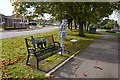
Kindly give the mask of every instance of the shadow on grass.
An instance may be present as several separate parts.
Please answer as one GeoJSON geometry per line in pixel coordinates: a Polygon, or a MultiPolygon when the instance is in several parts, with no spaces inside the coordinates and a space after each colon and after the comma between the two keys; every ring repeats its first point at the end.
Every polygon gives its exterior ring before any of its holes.
{"type": "MultiPolygon", "coordinates": [[[[40,61],[39,62],[39,68],[38,73],[40,71],[44,73],[46,73],[53,69],[54,68],[62,62],[69,57],[70,57],[69,53],[67,54],[62,55],[62,56],[58,54],[57,53],[59,52],[55,52],[53,55],[46,57],[48,58],[43,59],[40,61]]],[[[29,60],[29,64],[31,65],[29,65],[33,70],[37,70],[37,61],[35,57],[33,57],[29,60]]],[[[25,61],[24,64],[25,66],[25,61]]],[[[40,55],[39,57],[41,57],[40,55]]]]}
{"type": "Polygon", "coordinates": [[[78,30],[73,30],[73,32],[78,32],[78,30]]]}
{"type": "MultiPolygon", "coordinates": [[[[88,38],[93,39],[94,38],[95,39],[96,38],[96,34],[84,34],[86,35],[81,38],[88,38]]],[[[77,34],[68,34],[69,36],[80,37],[78,38],[82,37],[77,34]]],[[[99,35],[99,34],[98,33],[98,35],[99,35]]]]}

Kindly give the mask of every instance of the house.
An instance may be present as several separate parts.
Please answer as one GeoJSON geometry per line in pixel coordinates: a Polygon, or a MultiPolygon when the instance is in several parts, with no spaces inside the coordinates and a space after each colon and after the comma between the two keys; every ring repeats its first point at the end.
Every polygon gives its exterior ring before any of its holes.
{"type": "Polygon", "coordinates": [[[0,13],[0,27],[2,27],[2,23],[4,22],[4,18],[5,16],[4,15],[0,13]]]}
{"type": "Polygon", "coordinates": [[[0,13],[0,23],[4,22],[4,15],[0,13]]]}
{"type": "MultiPolygon", "coordinates": [[[[5,22],[5,26],[11,26],[9,27],[13,26],[13,21],[15,18],[15,16],[16,14],[10,16],[6,16],[0,13],[0,23],[5,22]]],[[[17,19],[23,19],[23,16],[20,15],[17,19]]]]}
{"type": "Polygon", "coordinates": [[[2,14],[0,14],[0,23],[1,25],[4,21],[5,22],[5,26],[12,26],[12,17],[10,16],[6,16],[2,14]]]}
{"type": "Polygon", "coordinates": [[[14,29],[16,29],[29,28],[29,25],[27,24],[28,22],[28,20],[24,20],[23,18],[24,17],[20,15],[18,18],[15,18],[16,14],[10,16],[6,16],[2,14],[0,14],[0,25],[2,28],[2,25],[4,30],[11,29],[9,30],[14,29]],[[5,28],[7,27],[13,27],[11,28],[5,28]],[[3,25],[4,23],[4,27],[3,25]]]}

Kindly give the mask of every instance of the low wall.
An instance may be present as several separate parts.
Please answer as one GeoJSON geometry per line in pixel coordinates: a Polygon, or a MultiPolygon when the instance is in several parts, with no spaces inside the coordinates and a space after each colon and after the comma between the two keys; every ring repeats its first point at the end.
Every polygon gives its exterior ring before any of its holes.
{"type": "Polygon", "coordinates": [[[6,28],[5,22],[3,23],[2,24],[3,30],[10,30],[23,29],[27,29],[28,28],[29,30],[29,24],[25,23],[27,24],[20,23],[20,24],[13,23],[13,27],[9,28],[6,28]]]}
{"type": "Polygon", "coordinates": [[[2,27],[2,23],[0,23],[0,27],[2,27]]]}

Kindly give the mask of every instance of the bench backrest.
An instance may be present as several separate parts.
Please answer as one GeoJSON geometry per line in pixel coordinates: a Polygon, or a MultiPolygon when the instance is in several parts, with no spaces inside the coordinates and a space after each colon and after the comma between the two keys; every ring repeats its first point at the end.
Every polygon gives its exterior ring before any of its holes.
{"type": "Polygon", "coordinates": [[[32,35],[31,38],[32,39],[29,39],[25,38],[26,42],[27,49],[28,48],[34,48],[36,50],[38,48],[46,48],[55,47],[53,35],[49,36],[41,37],[34,38],[32,35]]]}

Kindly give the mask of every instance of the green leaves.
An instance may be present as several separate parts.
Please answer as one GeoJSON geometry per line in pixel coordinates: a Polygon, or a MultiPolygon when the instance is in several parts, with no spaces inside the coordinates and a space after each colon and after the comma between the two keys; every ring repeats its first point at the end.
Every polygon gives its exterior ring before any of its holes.
{"type": "Polygon", "coordinates": [[[108,15],[112,14],[113,10],[119,10],[119,2],[112,2],[114,3],[106,2],[93,2],[95,3],[87,2],[89,3],[83,2],[12,2],[11,0],[11,2],[14,7],[14,11],[13,13],[17,14],[16,18],[20,15],[24,15],[25,18],[30,20],[39,16],[39,15],[43,16],[44,13],[52,14],[53,17],[54,15],[54,20],[57,21],[57,20],[60,21],[63,19],[67,19],[67,20],[72,18],[72,19],[77,21],[78,25],[81,20],[81,22],[90,22],[95,24],[105,17],[110,16],[108,15]],[[29,16],[27,15],[30,14],[29,16]],[[80,21],[78,21],[79,19],[80,21]]]}

